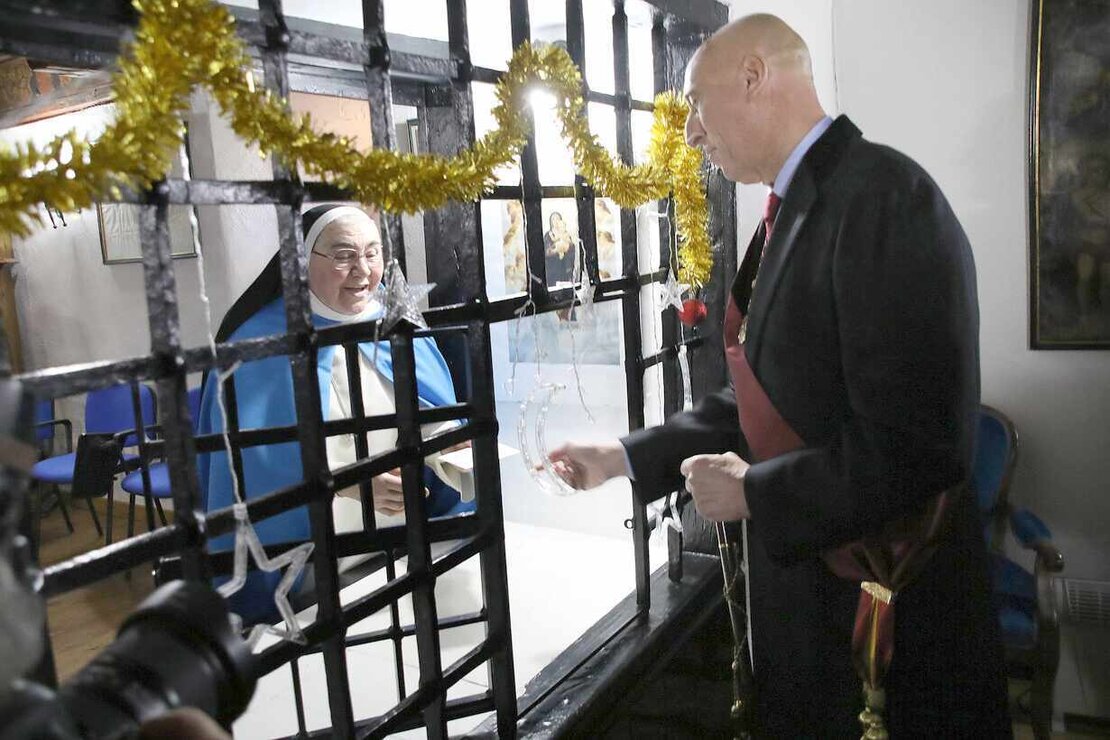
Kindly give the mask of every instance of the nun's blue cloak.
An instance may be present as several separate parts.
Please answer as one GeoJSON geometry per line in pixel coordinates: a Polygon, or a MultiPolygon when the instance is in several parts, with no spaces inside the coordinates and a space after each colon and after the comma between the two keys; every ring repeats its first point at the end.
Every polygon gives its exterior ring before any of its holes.
{"type": "MultiPolygon", "coordinates": [[[[234,373],[239,429],[244,429],[297,425],[291,367],[287,356],[277,356],[242,364],[234,373]]],[[[298,442],[242,448],[244,497],[250,499],[303,481],[298,442]]],[[[432,338],[415,338],[413,342],[419,399],[422,407],[442,406],[456,403],[452,380],[446,363],[432,338]]],[[[252,571],[244,588],[229,599],[230,606],[248,624],[278,619],[272,595],[282,574],[252,571]]],[[[206,496],[207,512],[234,504],[230,470],[225,452],[198,455],[200,485],[206,496]]],[[[303,541],[311,538],[307,507],[302,507],[253,523],[263,544],[303,541]]],[[[280,297],[266,305],[237,328],[229,338],[233,341],[286,333],[284,302],[280,297]]],[[[437,477],[427,466],[424,477],[429,493],[427,500],[429,516],[447,516],[474,510],[474,502],[461,502],[459,493],[437,477]]],[[[223,431],[224,424],[217,400],[217,384],[211,374],[204,384],[198,426],[201,435],[223,431]]],[[[323,410],[329,409],[334,346],[326,346],[318,351],[317,375],[323,410]]],[[[392,359],[389,342],[382,341],[375,357],[373,342],[360,343],[359,350],[389,381],[393,380],[392,359]]],[[[233,533],[212,539],[209,548],[213,552],[233,549],[233,533]]],[[[319,328],[336,324],[332,321],[313,315],[314,324],[319,328]]]]}

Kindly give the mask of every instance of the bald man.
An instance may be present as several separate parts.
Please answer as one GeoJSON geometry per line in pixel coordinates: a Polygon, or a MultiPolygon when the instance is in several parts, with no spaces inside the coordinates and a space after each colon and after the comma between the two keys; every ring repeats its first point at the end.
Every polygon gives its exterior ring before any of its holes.
{"type": "Polygon", "coordinates": [[[754,15],[728,24],[697,50],[686,71],[687,139],[732,181],[770,185],[767,208],[731,288],[723,333],[733,387],[707,397],[692,410],[608,444],[564,446],[550,454],[557,471],[574,486],[587,489],[617,475],[629,475],[646,501],[686,486],[704,518],[747,521],[749,612],[758,734],[769,737],[859,737],[862,691],[852,663],[852,633],[863,578],[849,579],[843,556],[861,540],[886,543],[895,523],[925,541],[925,514],[937,513],[936,548],[897,596],[892,661],[886,680],[887,724],[893,737],[1009,737],[995,610],[991,603],[982,530],[968,489],[979,400],[978,313],[974,264],[966,236],[936,183],[914,161],[889,148],[868,142],[845,116],[830,120],[817,99],[804,40],[774,15],[754,15]]]}

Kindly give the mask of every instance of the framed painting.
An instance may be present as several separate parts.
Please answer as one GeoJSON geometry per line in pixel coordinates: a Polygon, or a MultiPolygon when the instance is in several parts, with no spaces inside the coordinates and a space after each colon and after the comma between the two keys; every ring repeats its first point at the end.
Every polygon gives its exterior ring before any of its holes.
{"type": "Polygon", "coordinates": [[[1110,349],[1110,136],[1110,0],[1034,0],[1030,74],[1030,346],[1034,349],[1110,349]]]}
{"type": "MultiPolygon", "coordinates": [[[[140,222],[141,206],[124,203],[97,203],[97,214],[103,262],[107,265],[142,262],[140,222]]],[[[168,222],[170,234],[171,254],[173,258],[196,257],[197,220],[195,206],[170,205],[168,222]]],[[[181,154],[171,164],[170,177],[178,178],[192,175],[188,154],[189,140],[187,132],[181,154]]]]}

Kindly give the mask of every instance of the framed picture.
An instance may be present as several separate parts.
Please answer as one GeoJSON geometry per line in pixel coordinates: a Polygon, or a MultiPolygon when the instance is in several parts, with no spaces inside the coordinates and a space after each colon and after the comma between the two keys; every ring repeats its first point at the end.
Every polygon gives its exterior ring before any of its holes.
{"type": "Polygon", "coordinates": [[[1033,0],[1030,88],[1030,346],[1034,349],[1110,349],[1110,140],[1105,133],[1110,130],[1110,2],[1099,0],[1033,0]]]}
{"type": "MultiPolygon", "coordinates": [[[[97,203],[97,213],[103,262],[108,265],[142,262],[140,219],[141,206],[124,203],[97,203]]],[[[172,258],[196,257],[195,241],[196,230],[195,206],[171,205],[168,210],[171,252],[172,258]]],[[[188,134],[180,156],[174,159],[170,172],[170,177],[182,177],[185,173],[185,167],[190,167],[188,155],[188,134]]]]}

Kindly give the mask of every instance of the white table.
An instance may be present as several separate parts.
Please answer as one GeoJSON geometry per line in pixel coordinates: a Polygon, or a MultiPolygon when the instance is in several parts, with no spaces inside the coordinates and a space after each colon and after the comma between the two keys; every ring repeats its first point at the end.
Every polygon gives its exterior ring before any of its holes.
{"type": "MultiPolygon", "coordinates": [[[[620,539],[506,521],[506,544],[515,673],[518,696],[530,679],[634,589],[634,561],[631,534],[620,539]]],[[[347,649],[348,672],[355,718],[360,719],[382,714],[399,701],[392,640],[347,649]]],[[[236,738],[270,738],[294,734],[297,729],[290,671],[285,666],[261,679],[247,712],[233,725],[236,738]]],[[[440,618],[477,611],[481,605],[479,560],[476,555],[438,580],[436,590],[437,610],[440,618]]],[[[323,661],[318,653],[299,660],[307,729],[312,730],[330,726],[323,661]]],[[[484,624],[474,624],[441,632],[441,661],[446,668],[478,644],[484,636],[484,624]]],[[[484,665],[450,688],[448,699],[483,693],[488,684],[488,673],[484,665]]],[[[346,604],[385,584],[384,569],[341,591],[341,600],[346,604]]],[[[419,675],[415,637],[403,639],[406,689],[410,692],[416,687],[419,675]]],[[[350,635],[389,628],[388,607],[352,627],[350,635]]],[[[449,722],[450,734],[462,734],[478,724],[485,714],[449,722]]],[[[650,549],[653,568],[666,561],[666,547],[662,539],[653,536],[650,549]]],[[[410,598],[398,600],[402,625],[413,623],[410,598]]],[[[395,737],[425,737],[423,729],[400,733],[395,737]]],[[[316,611],[314,606],[299,615],[308,625],[316,611]]],[[[267,636],[258,644],[260,650],[278,638],[267,636]]],[[[404,559],[398,562],[398,573],[405,569],[404,559]]]]}

